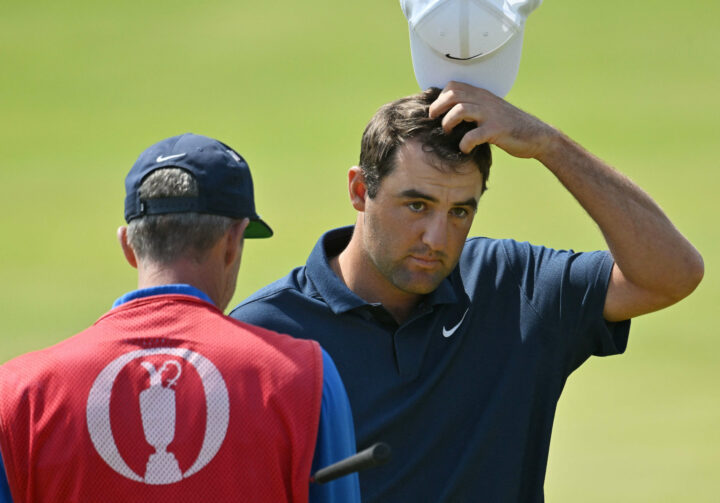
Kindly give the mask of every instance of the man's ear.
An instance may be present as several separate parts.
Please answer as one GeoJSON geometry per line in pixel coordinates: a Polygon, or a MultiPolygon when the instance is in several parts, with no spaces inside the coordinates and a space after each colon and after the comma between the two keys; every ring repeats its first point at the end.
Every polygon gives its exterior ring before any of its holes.
{"type": "Polygon", "coordinates": [[[244,238],[244,233],[249,223],[249,218],[245,218],[241,220],[233,222],[225,235],[226,244],[224,257],[225,265],[228,266],[234,263],[238,255],[242,253],[244,238]]]}
{"type": "Polygon", "coordinates": [[[351,203],[356,210],[361,212],[365,210],[365,203],[367,195],[367,188],[362,170],[359,166],[352,166],[348,173],[348,186],[351,203]]]}
{"type": "Polygon", "coordinates": [[[119,242],[126,260],[132,267],[137,269],[138,265],[137,259],[134,251],[129,244],[127,238],[127,226],[122,226],[117,229],[117,238],[119,242]]]}

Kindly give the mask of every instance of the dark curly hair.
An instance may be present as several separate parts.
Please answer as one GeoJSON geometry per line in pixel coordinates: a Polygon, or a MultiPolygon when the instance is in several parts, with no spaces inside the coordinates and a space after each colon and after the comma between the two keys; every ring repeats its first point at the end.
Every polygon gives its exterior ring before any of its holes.
{"type": "Polygon", "coordinates": [[[430,152],[451,168],[470,161],[474,162],[482,174],[483,180],[482,191],[486,191],[491,161],[490,146],[486,143],[476,146],[468,155],[459,150],[459,142],[465,134],[477,125],[465,121],[458,125],[447,135],[441,127],[442,117],[430,119],[428,109],[442,91],[437,88],[431,88],[423,92],[396,100],[381,107],[375,114],[366,127],[362,137],[359,165],[362,169],[369,197],[374,199],[383,178],[393,171],[396,152],[401,145],[412,139],[420,142],[425,152],[430,152]]]}

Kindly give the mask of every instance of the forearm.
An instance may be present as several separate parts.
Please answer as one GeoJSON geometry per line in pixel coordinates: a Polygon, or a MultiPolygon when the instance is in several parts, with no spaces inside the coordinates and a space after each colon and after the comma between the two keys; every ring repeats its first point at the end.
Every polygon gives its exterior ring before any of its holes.
{"type": "Polygon", "coordinates": [[[688,240],[679,232],[652,198],[630,180],[585,150],[563,134],[557,133],[537,157],[560,181],[571,193],[599,226],[618,267],[627,281],[638,287],[654,292],[661,303],[668,305],[688,295],[697,285],[702,277],[703,265],[701,256],[688,240]]]}
{"type": "Polygon", "coordinates": [[[704,268],[701,256],[673,225],[654,201],[634,183],[552,127],[488,92],[462,83],[450,82],[429,109],[430,118],[445,114],[442,120],[443,129],[449,131],[462,121],[475,122],[477,126],[463,136],[459,148],[467,154],[476,146],[486,142],[497,146],[516,158],[536,158],[549,169],[573,195],[600,227],[615,261],[607,292],[604,315],[610,321],[625,319],[666,307],[691,293],[702,278],[704,268]]]}

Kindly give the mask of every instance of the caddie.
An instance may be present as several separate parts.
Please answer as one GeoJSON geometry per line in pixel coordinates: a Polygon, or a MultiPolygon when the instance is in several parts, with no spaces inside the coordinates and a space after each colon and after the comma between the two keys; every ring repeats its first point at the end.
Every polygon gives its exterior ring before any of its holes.
{"type": "Polygon", "coordinates": [[[349,394],[360,444],[382,439],[393,445],[394,460],[381,471],[360,474],[361,493],[364,502],[541,502],[555,408],[568,376],[590,357],[624,353],[632,318],[669,306],[692,293],[705,271],[701,255],[674,226],[660,208],[641,188],[559,131],[498,97],[509,90],[516,75],[523,24],[530,2],[504,2],[505,12],[492,0],[406,1],[402,2],[410,26],[414,66],[420,83],[436,69],[440,76],[426,91],[385,104],[371,119],[362,136],[359,165],[349,169],[347,190],[357,214],[355,225],[328,231],[320,238],[304,266],[255,293],[230,313],[232,317],[302,338],[318,340],[334,358],[349,394]],[[599,227],[609,250],[582,252],[553,249],[511,239],[467,238],[490,174],[491,144],[518,158],[535,159],[568,190],[599,227]],[[485,19],[487,29],[472,37],[466,19],[485,19]],[[487,66],[507,71],[483,73],[487,66]],[[486,20],[491,13],[502,26],[486,20]]]}
{"type": "Polygon", "coordinates": [[[300,340],[231,319],[223,314],[234,292],[245,238],[268,238],[273,230],[256,214],[251,175],[246,161],[228,145],[207,137],[188,133],[163,140],[144,150],[126,177],[125,218],[129,225],[118,228],[118,240],[128,263],[138,271],[138,289],[120,297],[90,328],[47,349],[17,357],[0,367],[0,502],[80,501],[85,502],[349,502],[360,501],[357,474],[349,475],[323,486],[309,484],[311,472],[355,453],[355,437],[347,395],[331,358],[316,341],[300,340]]]}

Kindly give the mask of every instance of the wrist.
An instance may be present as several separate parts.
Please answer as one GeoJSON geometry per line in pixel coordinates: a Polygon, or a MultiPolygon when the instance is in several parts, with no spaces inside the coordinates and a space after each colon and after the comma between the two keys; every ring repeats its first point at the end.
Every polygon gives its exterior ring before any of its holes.
{"type": "Polygon", "coordinates": [[[549,126],[546,137],[537,152],[534,158],[550,169],[554,166],[556,166],[563,160],[567,160],[569,154],[579,147],[572,140],[560,131],[549,126]]]}

